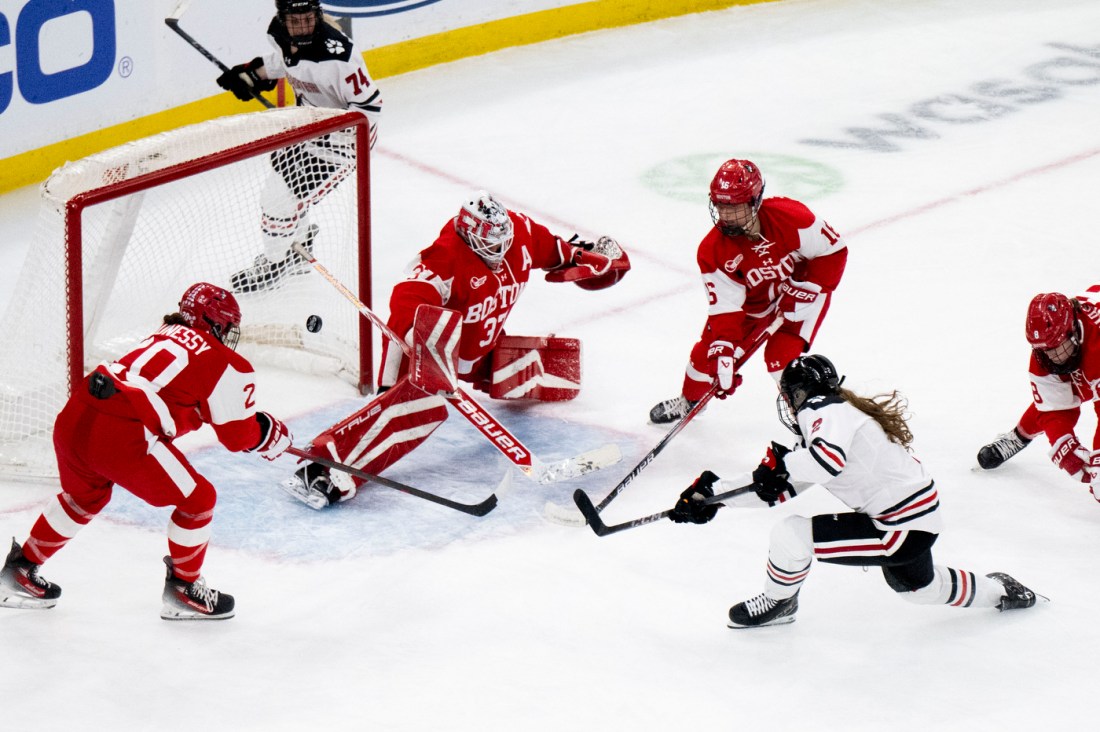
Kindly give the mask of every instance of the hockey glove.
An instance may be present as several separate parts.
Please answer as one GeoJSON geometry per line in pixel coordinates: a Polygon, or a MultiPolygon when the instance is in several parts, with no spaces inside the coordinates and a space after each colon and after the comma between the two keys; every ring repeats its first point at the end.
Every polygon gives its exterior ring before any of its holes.
{"type": "Polygon", "coordinates": [[[261,430],[261,437],[259,443],[251,451],[257,453],[266,460],[273,461],[285,452],[292,444],[292,436],[287,426],[282,422],[266,412],[257,412],[255,416],[261,430]]]}
{"type": "Polygon", "coordinates": [[[709,360],[714,362],[714,368],[719,390],[716,394],[717,398],[723,399],[734,392],[742,382],[742,376],[734,371],[735,361],[744,355],[744,351],[739,347],[735,347],[727,341],[714,341],[709,347],[707,356],[709,360]]]}
{"type": "Polygon", "coordinates": [[[1069,474],[1073,479],[1086,484],[1090,483],[1092,477],[1089,466],[1092,458],[1090,454],[1079,442],[1075,434],[1071,433],[1062,436],[1053,445],[1050,452],[1051,460],[1055,465],[1069,474]]]}
{"type": "Polygon", "coordinates": [[[762,463],[752,472],[753,488],[759,498],[771,506],[780,501],[781,497],[788,493],[793,497],[795,493],[793,487],[789,481],[790,476],[784,464],[784,457],[792,450],[773,441],[768,449],[762,463]]]}
{"type": "Polygon", "coordinates": [[[784,281],[778,288],[778,308],[783,313],[786,320],[797,322],[805,320],[813,311],[813,305],[818,299],[822,291],[820,286],[815,283],[792,280],[784,281]]]}
{"type": "Polygon", "coordinates": [[[559,242],[559,248],[562,258],[562,264],[545,275],[546,282],[574,282],[586,289],[602,289],[617,283],[630,268],[629,258],[616,241],[604,235],[595,243],[582,240],[576,234],[567,242],[559,242]]]}
{"type": "Polygon", "coordinates": [[[722,503],[706,504],[702,502],[714,496],[713,485],[720,479],[717,475],[709,471],[704,471],[696,479],[690,487],[683,491],[676,505],[669,514],[670,520],[677,523],[687,523],[704,524],[713,519],[722,503]]]}
{"type": "Polygon", "coordinates": [[[254,99],[253,90],[260,92],[273,90],[277,85],[277,81],[261,78],[256,71],[264,66],[262,58],[258,57],[245,64],[236,65],[218,77],[217,83],[220,87],[233,93],[236,98],[242,101],[250,101],[254,99]]]}

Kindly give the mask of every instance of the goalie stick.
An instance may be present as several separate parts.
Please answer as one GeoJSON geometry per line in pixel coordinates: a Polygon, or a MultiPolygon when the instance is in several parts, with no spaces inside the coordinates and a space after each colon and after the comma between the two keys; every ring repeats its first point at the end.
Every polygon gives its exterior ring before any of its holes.
{"type": "MultiPolygon", "coordinates": [[[[165,24],[190,45],[212,63],[224,72],[230,72],[229,68],[189,34],[179,26],[179,21],[189,5],[191,0],[182,0],[171,14],[164,19],[165,24]]],[[[271,108],[275,106],[254,89],[251,90],[252,95],[267,108],[271,108]]]]}
{"type": "MultiPolygon", "coordinates": [[[[701,399],[692,407],[660,441],[615,487],[599,504],[593,507],[594,515],[598,515],[615,497],[641,473],[687,424],[699,414],[706,405],[719,391],[717,380],[701,399]]],[[[769,324],[763,327],[755,333],[747,350],[734,364],[734,372],[737,373],[743,365],[782,324],[784,319],[778,314],[769,324]]],[[[582,525],[580,521],[570,509],[548,502],[544,509],[544,514],[553,521],[569,525],[582,525]]],[[[574,495],[574,501],[580,509],[582,507],[577,495],[584,492],[579,488],[574,495]]],[[[584,493],[584,500],[591,506],[591,499],[584,493]]]]}
{"type": "Polygon", "coordinates": [[[367,481],[391,488],[414,496],[467,514],[480,517],[486,515],[496,507],[498,497],[494,493],[480,503],[474,504],[460,503],[404,484],[396,481],[362,471],[355,468],[295,447],[291,447],[286,451],[292,455],[315,462],[326,467],[353,475],[367,481]]]}
{"type": "MultiPolygon", "coordinates": [[[[617,445],[609,444],[563,460],[548,464],[542,462],[518,439],[461,388],[457,387],[452,394],[442,394],[456,409],[467,420],[528,477],[542,484],[578,477],[621,461],[621,453],[617,445]]],[[[291,248],[307,262],[366,318],[388,338],[401,347],[406,356],[412,356],[412,348],[318,260],[298,241],[291,248]]]]}
{"type": "MultiPolygon", "coordinates": [[[[611,525],[605,524],[599,515],[597,507],[593,505],[587,494],[581,489],[577,489],[574,493],[574,500],[588,524],[596,535],[601,537],[659,521],[666,518],[672,513],[671,509],[622,523],[611,525]]],[[[712,505],[726,499],[753,491],[753,483],[705,499],[702,503],[706,505],[712,505]]]]}

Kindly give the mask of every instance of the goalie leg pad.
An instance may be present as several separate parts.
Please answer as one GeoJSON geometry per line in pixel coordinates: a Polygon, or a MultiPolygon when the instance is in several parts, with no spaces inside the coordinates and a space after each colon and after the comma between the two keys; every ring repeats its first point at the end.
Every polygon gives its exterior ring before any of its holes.
{"type": "Polygon", "coordinates": [[[501,338],[492,354],[492,381],[489,393],[492,399],[531,399],[539,401],[564,401],[573,399],[579,394],[581,383],[581,345],[579,340],[567,338],[507,336],[501,338]]]}
{"type": "MultiPolygon", "coordinates": [[[[319,435],[313,440],[310,451],[367,472],[378,474],[412,451],[431,435],[447,418],[446,402],[442,396],[427,395],[420,389],[412,385],[405,376],[393,387],[377,397],[361,409],[319,435]]],[[[349,475],[359,485],[363,482],[349,475]]]]}

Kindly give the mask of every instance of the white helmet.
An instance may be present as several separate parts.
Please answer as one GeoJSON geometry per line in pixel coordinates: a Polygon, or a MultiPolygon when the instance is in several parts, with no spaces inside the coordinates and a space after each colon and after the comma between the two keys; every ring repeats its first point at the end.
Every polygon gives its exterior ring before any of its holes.
{"type": "Polygon", "coordinates": [[[493,272],[499,269],[505,255],[513,242],[513,224],[506,208],[485,191],[479,191],[467,200],[454,220],[454,225],[458,234],[493,272]]]}

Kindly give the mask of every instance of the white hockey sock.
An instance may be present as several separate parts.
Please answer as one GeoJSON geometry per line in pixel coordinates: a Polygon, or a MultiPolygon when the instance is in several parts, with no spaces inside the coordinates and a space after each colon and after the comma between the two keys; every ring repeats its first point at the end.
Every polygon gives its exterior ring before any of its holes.
{"type": "Polygon", "coordinates": [[[796,594],[811,568],[813,545],[811,519],[799,516],[790,516],[774,526],[771,533],[764,594],[774,600],[786,599],[796,594]]]}
{"type": "Polygon", "coordinates": [[[1004,593],[1004,588],[999,582],[972,572],[936,565],[934,578],[929,585],[914,591],[900,594],[906,599],[917,604],[946,604],[956,607],[996,607],[1004,593]]]}

